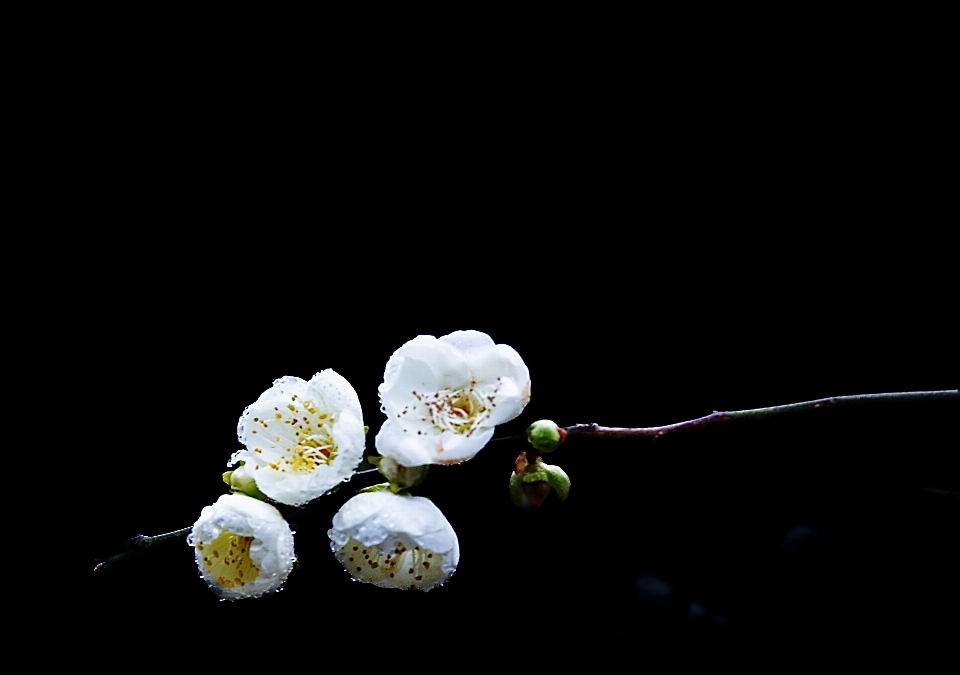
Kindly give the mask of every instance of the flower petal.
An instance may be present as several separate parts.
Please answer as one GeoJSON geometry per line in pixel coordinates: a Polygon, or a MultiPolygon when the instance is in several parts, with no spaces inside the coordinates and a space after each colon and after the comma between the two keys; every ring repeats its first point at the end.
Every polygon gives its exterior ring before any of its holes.
{"type": "Polygon", "coordinates": [[[469,379],[469,372],[463,356],[449,345],[438,340],[433,336],[422,335],[407,342],[392,355],[385,369],[384,381],[380,388],[381,397],[386,392],[398,387],[404,390],[410,389],[435,390],[454,384],[459,384],[469,379]]]}
{"type": "Polygon", "coordinates": [[[341,410],[351,412],[358,420],[362,420],[362,411],[358,395],[348,381],[332,369],[326,369],[315,374],[309,383],[309,391],[317,396],[317,402],[321,408],[333,411],[341,410]]]}
{"type": "Polygon", "coordinates": [[[440,435],[434,463],[443,464],[455,464],[470,459],[475,455],[487,444],[496,430],[492,426],[488,428],[479,430],[475,433],[469,436],[452,432],[445,432],[440,435]]]}
{"type": "Polygon", "coordinates": [[[469,330],[457,331],[441,337],[437,341],[449,345],[458,351],[468,363],[481,354],[492,348],[496,347],[496,344],[488,334],[479,331],[469,330]]]}
{"type": "Polygon", "coordinates": [[[521,389],[520,383],[512,378],[503,378],[498,383],[485,424],[491,427],[507,422],[519,416],[523,411],[528,396],[530,381],[526,380],[526,389],[521,389]]]}
{"type": "Polygon", "coordinates": [[[389,492],[359,494],[348,501],[333,518],[332,527],[328,532],[333,553],[355,579],[383,587],[422,590],[429,590],[445,582],[454,572],[459,561],[459,545],[455,532],[441,512],[430,500],[419,497],[402,497],[389,492]]]}
{"type": "Polygon", "coordinates": [[[495,431],[493,427],[482,429],[469,436],[449,431],[427,435],[416,433],[416,428],[405,427],[404,423],[395,419],[388,419],[382,426],[375,439],[375,446],[380,455],[394,459],[400,464],[410,467],[432,464],[456,464],[471,458],[489,442],[495,431]]]}
{"type": "Polygon", "coordinates": [[[504,379],[511,379],[519,383],[522,389],[523,384],[530,380],[529,371],[519,354],[509,345],[496,345],[491,349],[474,353],[468,362],[473,378],[484,381],[495,381],[498,377],[504,379]]]}
{"type": "Polygon", "coordinates": [[[388,418],[381,427],[375,439],[375,446],[379,454],[393,459],[404,466],[421,466],[434,463],[435,453],[431,453],[421,434],[420,438],[401,422],[388,418]]]}

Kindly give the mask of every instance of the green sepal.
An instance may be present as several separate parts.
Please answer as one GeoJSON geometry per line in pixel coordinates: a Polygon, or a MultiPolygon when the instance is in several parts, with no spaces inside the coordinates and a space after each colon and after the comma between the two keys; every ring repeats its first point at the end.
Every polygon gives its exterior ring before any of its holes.
{"type": "Polygon", "coordinates": [[[357,490],[356,494],[371,492],[377,492],[385,490],[391,489],[391,484],[387,482],[387,483],[376,484],[357,490]]]}
{"type": "Polygon", "coordinates": [[[519,507],[523,507],[524,505],[523,483],[522,474],[513,473],[510,478],[510,482],[509,486],[511,498],[514,504],[519,507]]]}
{"type": "Polygon", "coordinates": [[[410,467],[401,465],[391,458],[374,455],[366,458],[367,462],[376,466],[379,472],[392,484],[396,486],[395,493],[401,489],[419,486],[428,477],[429,465],[410,467]]]}
{"type": "MultiPolygon", "coordinates": [[[[547,482],[547,472],[541,467],[534,471],[527,472],[526,471],[520,474],[522,481],[527,483],[538,482],[547,482]]],[[[538,460],[538,468],[540,464],[538,460]]]]}
{"type": "Polygon", "coordinates": [[[231,488],[231,493],[244,495],[262,501],[267,501],[269,498],[257,488],[255,484],[251,487],[248,487],[244,489],[231,488]]]}
{"type": "Polygon", "coordinates": [[[232,493],[241,494],[263,501],[268,499],[267,495],[260,491],[254,478],[245,472],[242,461],[240,467],[232,471],[224,472],[223,477],[224,482],[230,486],[232,493]]]}
{"type": "Polygon", "coordinates": [[[369,430],[370,427],[366,425],[364,427],[364,436],[366,436],[368,434],[369,430]]]}
{"type": "Polygon", "coordinates": [[[559,466],[542,463],[543,470],[546,475],[545,481],[556,491],[561,500],[566,500],[569,495],[570,485],[570,480],[568,476],[559,466]]]}
{"type": "Polygon", "coordinates": [[[547,464],[538,457],[534,464],[526,466],[525,470],[520,473],[511,474],[510,485],[511,499],[519,506],[524,506],[526,501],[523,489],[524,484],[535,483],[546,483],[554,490],[563,502],[569,497],[570,481],[568,476],[559,466],[547,464]]]}

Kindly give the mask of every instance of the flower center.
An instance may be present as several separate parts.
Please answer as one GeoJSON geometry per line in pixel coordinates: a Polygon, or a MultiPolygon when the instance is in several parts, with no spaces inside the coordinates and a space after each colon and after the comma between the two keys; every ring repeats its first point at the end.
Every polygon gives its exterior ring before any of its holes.
{"type": "Polygon", "coordinates": [[[385,587],[415,590],[429,590],[444,581],[444,574],[441,568],[442,554],[437,554],[418,545],[405,535],[395,535],[378,546],[365,546],[352,537],[335,555],[355,579],[385,587]]]}
{"type": "Polygon", "coordinates": [[[302,435],[298,437],[298,441],[292,452],[292,456],[285,461],[289,464],[294,472],[301,473],[309,473],[322,464],[328,464],[333,460],[336,454],[336,448],[331,433],[325,428],[321,428],[309,436],[302,435]]]}
{"type": "Polygon", "coordinates": [[[250,556],[250,547],[255,537],[236,535],[227,530],[223,530],[217,538],[210,542],[196,541],[195,546],[203,555],[203,563],[211,578],[215,578],[218,584],[225,588],[243,587],[256,579],[261,571],[253,562],[250,556]]]}
{"type": "MultiPolygon", "coordinates": [[[[459,434],[471,435],[489,415],[483,399],[473,385],[468,389],[452,390],[448,387],[441,391],[428,394],[419,394],[414,390],[413,395],[417,398],[422,420],[430,423],[442,431],[453,431],[459,434]]],[[[406,408],[402,414],[407,413],[406,408]]]]}
{"type": "MultiPolygon", "coordinates": [[[[269,421],[257,417],[253,417],[253,422],[262,426],[265,431],[264,436],[268,449],[278,450],[282,455],[274,461],[267,462],[267,466],[282,473],[310,473],[321,465],[330,464],[336,457],[338,451],[331,431],[336,419],[326,412],[320,412],[311,400],[299,401],[297,395],[292,395],[284,411],[280,405],[274,408],[274,420],[269,421]],[[271,438],[270,434],[276,434],[271,438]]],[[[254,452],[263,453],[262,448],[254,448],[254,452]]],[[[257,433],[256,429],[250,433],[257,433]]]]}

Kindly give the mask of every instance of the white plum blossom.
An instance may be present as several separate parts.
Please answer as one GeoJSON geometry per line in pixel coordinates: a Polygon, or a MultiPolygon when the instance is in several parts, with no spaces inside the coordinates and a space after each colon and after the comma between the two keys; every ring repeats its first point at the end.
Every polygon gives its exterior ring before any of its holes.
{"type": "Polygon", "coordinates": [[[439,338],[421,335],[406,343],[391,356],[385,370],[384,381],[379,388],[381,410],[388,416],[376,438],[376,448],[381,455],[392,458],[402,465],[455,464],[471,458],[491,439],[495,426],[516,418],[530,399],[530,378],[528,369],[513,347],[495,343],[487,334],[476,331],[458,331],[439,338]]]}
{"type": "Polygon", "coordinates": [[[355,579],[382,587],[427,591],[445,582],[454,572],[459,561],[459,543],[453,528],[437,507],[427,498],[396,495],[388,491],[360,493],[347,501],[333,518],[333,526],[328,532],[333,553],[355,579]]]}
{"type": "Polygon", "coordinates": [[[204,508],[187,541],[194,549],[197,563],[202,576],[217,595],[228,600],[257,597],[280,587],[291,572],[294,558],[293,534],[288,524],[275,507],[253,498],[236,494],[227,494],[220,497],[217,502],[204,508]]]}
{"type": "Polygon", "coordinates": [[[260,491],[275,501],[290,505],[300,505],[320,496],[352,476],[363,457],[365,435],[359,398],[351,385],[335,371],[328,369],[316,374],[309,382],[290,376],[280,378],[250,406],[245,410],[238,423],[238,438],[246,447],[233,455],[229,465],[243,460],[245,474],[254,478],[260,491]]]}

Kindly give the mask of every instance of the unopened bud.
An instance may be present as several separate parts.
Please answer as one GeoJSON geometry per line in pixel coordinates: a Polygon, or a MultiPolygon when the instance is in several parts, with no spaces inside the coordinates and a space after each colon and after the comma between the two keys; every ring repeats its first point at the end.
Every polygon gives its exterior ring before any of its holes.
{"type": "Polygon", "coordinates": [[[246,495],[261,500],[266,500],[267,496],[259,490],[254,478],[248,474],[243,463],[238,468],[232,471],[224,472],[223,477],[224,482],[230,486],[232,492],[246,495]]]}
{"type": "Polygon", "coordinates": [[[532,462],[528,461],[527,453],[521,453],[515,463],[515,470],[510,479],[510,488],[511,498],[517,506],[526,507],[531,505],[540,506],[552,490],[564,501],[569,495],[570,480],[566,473],[558,466],[544,463],[539,456],[532,462]]]}
{"type": "Polygon", "coordinates": [[[557,449],[564,441],[567,435],[565,431],[557,426],[552,420],[540,420],[530,425],[527,429],[526,434],[528,440],[537,451],[543,453],[550,453],[557,449]]]}
{"type": "Polygon", "coordinates": [[[390,457],[373,456],[366,458],[370,463],[376,465],[379,471],[390,483],[392,491],[418,486],[425,480],[429,469],[429,465],[409,467],[400,464],[390,457]]]}

